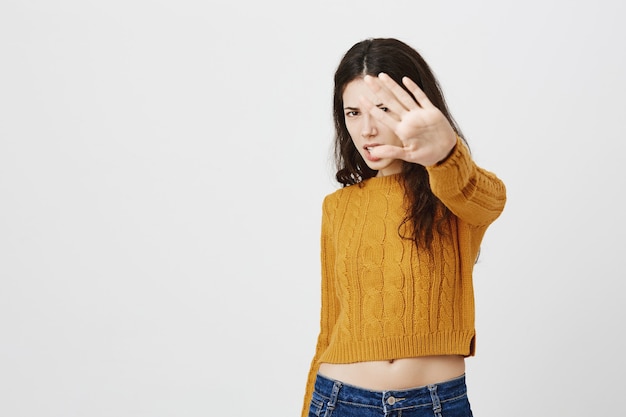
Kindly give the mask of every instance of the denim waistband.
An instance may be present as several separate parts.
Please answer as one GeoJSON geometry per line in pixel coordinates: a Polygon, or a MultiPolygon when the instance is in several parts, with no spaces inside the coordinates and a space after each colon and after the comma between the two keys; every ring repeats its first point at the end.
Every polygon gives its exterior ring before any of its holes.
{"type": "Polygon", "coordinates": [[[467,392],[464,374],[456,378],[439,383],[403,390],[374,391],[354,386],[330,379],[318,373],[314,388],[317,394],[333,402],[345,402],[373,407],[383,407],[388,410],[397,408],[416,407],[432,405],[434,398],[442,402],[466,396],[467,392]]]}

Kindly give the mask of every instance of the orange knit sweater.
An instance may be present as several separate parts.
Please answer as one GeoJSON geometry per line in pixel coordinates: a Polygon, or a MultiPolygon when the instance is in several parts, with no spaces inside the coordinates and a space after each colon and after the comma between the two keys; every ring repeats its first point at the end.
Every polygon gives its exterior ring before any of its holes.
{"type": "MultiPolygon", "coordinates": [[[[307,415],[315,379],[320,362],[347,363],[446,354],[473,355],[475,334],[472,271],[485,230],[502,212],[506,198],[505,186],[495,175],[476,166],[470,157],[468,149],[459,141],[451,155],[440,165],[427,168],[432,191],[454,214],[446,226],[449,233],[434,235],[432,250],[416,249],[412,240],[400,238],[398,231],[407,209],[401,175],[370,178],[358,184],[340,189],[324,198],[323,208],[321,244],[322,286],[320,332],[307,383],[302,417],[307,415]]],[[[405,235],[410,236],[412,231],[400,229],[405,235]]]]}

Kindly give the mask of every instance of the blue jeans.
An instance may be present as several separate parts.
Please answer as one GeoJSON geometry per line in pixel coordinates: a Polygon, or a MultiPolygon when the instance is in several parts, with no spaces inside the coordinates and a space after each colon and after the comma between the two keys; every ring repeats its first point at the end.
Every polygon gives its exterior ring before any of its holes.
{"type": "Polygon", "coordinates": [[[309,411],[309,417],[427,417],[472,417],[465,382],[465,375],[444,382],[406,390],[382,391],[372,391],[346,384],[339,381],[332,380],[318,374],[316,380],[309,411]]]}

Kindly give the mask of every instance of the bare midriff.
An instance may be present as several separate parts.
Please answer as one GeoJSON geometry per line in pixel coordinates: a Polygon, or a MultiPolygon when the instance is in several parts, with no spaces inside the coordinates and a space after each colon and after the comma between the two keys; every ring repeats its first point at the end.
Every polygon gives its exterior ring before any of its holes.
{"type": "Polygon", "coordinates": [[[351,385],[371,390],[381,391],[414,388],[437,383],[453,379],[464,374],[465,370],[464,356],[450,355],[432,356],[408,358],[402,358],[393,360],[360,362],[345,364],[320,363],[319,373],[325,377],[351,385]]]}

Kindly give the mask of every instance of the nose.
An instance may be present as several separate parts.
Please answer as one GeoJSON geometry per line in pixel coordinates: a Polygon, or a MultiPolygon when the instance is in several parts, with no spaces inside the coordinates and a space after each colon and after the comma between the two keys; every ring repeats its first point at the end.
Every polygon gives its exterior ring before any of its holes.
{"type": "Polygon", "coordinates": [[[362,120],[363,121],[361,129],[362,131],[361,133],[364,138],[375,136],[378,132],[374,118],[367,112],[363,114],[362,120]]]}

